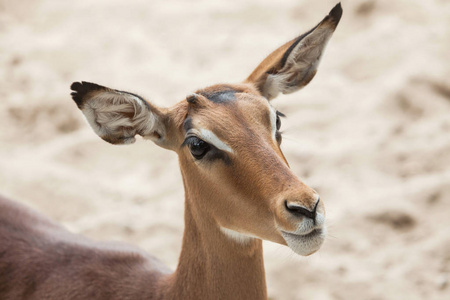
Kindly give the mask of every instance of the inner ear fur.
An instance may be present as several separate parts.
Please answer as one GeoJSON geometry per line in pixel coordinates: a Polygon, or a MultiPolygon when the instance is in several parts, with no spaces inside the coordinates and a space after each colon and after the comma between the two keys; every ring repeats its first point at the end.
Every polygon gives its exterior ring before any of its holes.
{"type": "Polygon", "coordinates": [[[157,142],[163,138],[165,134],[165,129],[163,123],[163,113],[161,109],[144,100],[142,97],[132,93],[111,89],[100,85],[83,81],[81,82],[75,82],[71,85],[72,97],[78,107],[83,113],[94,132],[104,140],[113,144],[129,144],[135,142],[135,135],[139,135],[153,140],[157,142]]]}
{"type": "Polygon", "coordinates": [[[342,8],[339,2],[320,23],[310,30],[280,47],[263,60],[260,64],[245,81],[254,84],[264,97],[270,100],[276,97],[280,92],[286,94],[294,92],[300,89],[309,83],[316,74],[318,66],[326,45],[336,28],[342,15],[342,8]]]}

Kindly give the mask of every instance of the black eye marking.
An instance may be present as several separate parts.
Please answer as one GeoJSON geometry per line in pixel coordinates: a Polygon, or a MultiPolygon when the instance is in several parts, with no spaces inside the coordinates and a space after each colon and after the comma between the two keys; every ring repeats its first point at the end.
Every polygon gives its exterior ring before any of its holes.
{"type": "Polygon", "coordinates": [[[276,141],[279,143],[277,144],[281,144],[282,140],[282,135],[281,133],[277,131],[275,135],[276,141]]]}

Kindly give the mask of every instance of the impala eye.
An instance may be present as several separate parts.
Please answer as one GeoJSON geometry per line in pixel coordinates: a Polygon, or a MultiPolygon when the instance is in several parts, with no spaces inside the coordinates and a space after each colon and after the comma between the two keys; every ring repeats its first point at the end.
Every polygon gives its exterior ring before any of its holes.
{"type": "Polygon", "coordinates": [[[188,137],[185,142],[188,146],[190,150],[191,153],[195,159],[199,159],[203,158],[210,149],[211,148],[209,144],[202,140],[196,137],[188,137]]]}
{"type": "Polygon", "coordinates": [[[283,117],[286,117],[285,114],[282,113],[278,111],[276,111],[276,127],[277,131],[279,131],[281,127],[281,119],[279,118],[283,117]]]}
{"type": "Polygon", "coordinates": [[[276,111],[276,130],[275,137],[279,145],[282,141],[282,136],[280,131],[279,131],[281,127],[281,117],[285,117],[286,116],[282,113],[278,111],[276,111]]]}
{"type": "Polygon", "coordinates": [[[280,117],[277,113],[276,123],[276,127],[277,131],[280,130],[281,126],[281,122],[280,117]]]}

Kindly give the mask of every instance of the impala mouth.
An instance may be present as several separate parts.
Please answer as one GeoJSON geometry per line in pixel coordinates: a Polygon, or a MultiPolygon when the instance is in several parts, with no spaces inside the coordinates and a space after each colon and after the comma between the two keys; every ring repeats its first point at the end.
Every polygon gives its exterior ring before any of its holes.
{"type": "Polygon", "coordinates": [[[292,233],[284,231],[281,231],[283,237],[287,243],[290,248],[296,253],[305,256],[311,255],[319,249],[323,243],[325,239],[326,234],[326,230],[323,226],[323,228],[316,228],[309,232],[305,234],[300,234],[292,233]]]}
{"type": "Polygon", "coordinates": [[[323,229],[322,228],[312,229],[309,233],[303,234],[296,234],[288,232],[282,231],[283,235],[295,238],[299,238],[303,240],[308,240],[306,239],[312,238],[317,235],[322,233],[323,229]]]}

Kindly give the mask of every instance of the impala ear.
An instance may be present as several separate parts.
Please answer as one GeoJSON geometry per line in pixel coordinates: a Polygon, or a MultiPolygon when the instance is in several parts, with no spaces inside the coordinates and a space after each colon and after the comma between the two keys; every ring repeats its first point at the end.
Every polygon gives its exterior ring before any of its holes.
{"type": "Polygon", "coordinates": [[[276,97],[279,93],[288,94],[297,91],[309,83],[315,75],[326,44],[331,37],[337,26],[342,15],[342,9],[339,2],[319,24],[309,31],[282,46],[269,55],[253,72],[246,80],[246,82],[251,82],[257,87],[264,97],[270,100],[276,97]]]}
{"type": "Polygon", "coordinates": [[[131,93],[115,90],[92,83],[84,82],[74,82],[71,86],[72,93],[71,94],[78,107],[83,113],[94,132],[104,140],[113,144],[129,144],[135,142],[135,135],[137,134],[159,143],[164,139],[166,131],[163,120],[164,114],[162,110],[144,100],[142,97],[131,93]]]}

